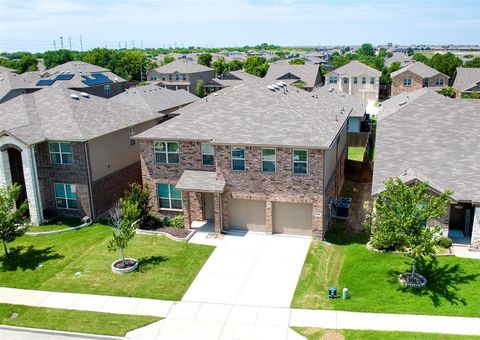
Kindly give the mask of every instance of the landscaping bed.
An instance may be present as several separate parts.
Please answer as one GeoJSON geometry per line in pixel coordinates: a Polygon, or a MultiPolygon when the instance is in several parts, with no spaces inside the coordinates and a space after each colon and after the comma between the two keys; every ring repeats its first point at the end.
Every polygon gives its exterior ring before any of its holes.
{"type": "Polygon", "coordinates": [[[148,231],[163,233],[166,233],[177,238],[185,238],[189,235],[191,231],[187,229],[183,229],[172,227],[159,227],[155,229],[149,229],[148,231]]]}
{"type": "Polygon", "coordinates": [[[30,226],[26,232],[45,232],[62,230],[79,226],[84,223],[78,218],[71,218],[65,217],[63,218],[55,218],[49,221],[38,226],[30,226]]]}

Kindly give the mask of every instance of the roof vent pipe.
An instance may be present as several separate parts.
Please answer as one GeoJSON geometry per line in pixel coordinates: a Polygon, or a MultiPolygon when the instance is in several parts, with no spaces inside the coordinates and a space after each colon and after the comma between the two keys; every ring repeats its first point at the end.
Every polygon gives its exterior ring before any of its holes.
{"type": "Polygon", "coordinates": [[[82,97],[89,98],[89,94],[85,92],[81,92],[80,94],[82,97]]]}
{"type": "Polygon", "coordinates": [[[70,97],[71,98],[77,100],[79,100],[79,96],[75,94],[71,94],[70,97]]]}

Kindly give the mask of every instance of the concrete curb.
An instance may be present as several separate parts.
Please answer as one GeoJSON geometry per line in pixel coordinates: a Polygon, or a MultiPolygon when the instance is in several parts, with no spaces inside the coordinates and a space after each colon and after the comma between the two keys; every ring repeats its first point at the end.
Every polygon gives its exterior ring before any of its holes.
{"type": "Polygon", "coordinates": [[[77,230],[90,226],[93,222],[91,220],[90,222],[79,225],[80,226],[73,227],[57,230],[41,232],[26,232],[25,235],[34,236],[44,236],[58,234],[70,231],[77,230]]]}
{"type": "Polygon", "coordinates": [[[170,239],[179,242],[188,242],[193,236],[196,232],[196,230],[191,230],[189,234],[184,238],[182,238],[176,237],[164,232],[159,231],[149,230],[136,229],[136,233],[138,234],[151,235],[161,235],[165,236],[170,239]]]}
{"type": "Polygon", "coordinates": [[[40,333],[48,335],[56,335],[75,338],[94,339],[111,340],[115,340],[124,339],[124,337],[111,336],[105,335],[85,333],[80,333],[64,331],[52,330],[49,329],[33,328],[22,327],[16,326],[0,325],[0,330],[20,331],[24,332],[33,333],[40,333]]]}

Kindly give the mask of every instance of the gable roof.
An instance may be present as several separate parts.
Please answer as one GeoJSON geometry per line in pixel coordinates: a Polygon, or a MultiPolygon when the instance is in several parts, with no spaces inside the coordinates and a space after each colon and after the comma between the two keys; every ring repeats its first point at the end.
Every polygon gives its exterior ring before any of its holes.
{"type": "Polygon", "coordinates": [[[361,118],[365,116],[366,112],[367,102],[361,99],[354,96],[338,90],[334,88],[326,86],[315,88],[312,92],[315,96],[319,96],[319,99],[324,101],[331,100],[338,100],[338,105],[343,107],[350,112],[350,117],[356,117],[361,118]]]}
{"type": "Polygon", "coordinates": [[[271,81],[289,79],[293,79],[297,80],[299,79],[305,83],[306,87],[314,87],[318,85],[317,80],[318,75],[320,71],[320,66],[316,64],[292,65],[287,62],[278,62],[270,64],[270,65],[265,78],[271,81]]]}
{"type": "Polygon", "coordinates": [[[327,76],[331,74],[335,74],[353,76],[361,76],[363,75],[368,76],[379,77],[381,76],[381,72],[371,67],[356,60],[353,60],[347,64],[336,69],[328,73],[327,76]]]}
{"type": "Polygon", "coordinates": [[[107,99],[94,96],[83,97],[80,92],[62,88],[46,88],[32,93],[18,96],[0,105],[0,130],[12,135],[27,144],[34,144],[46,140],[85,141],[134,125],[154,119],[161,116],[161,114],[113,102],[107,99]],[[77,95],[75,100],[71,95],[77,95]]]}
{"type": "Polygon", "coordinates": [[[311,93],[287,85],[287,92],[280,90],[273,91],[267,87],[270,83],[265,81],[257,84],[243,84],[222,90],[177,111],[180,115],[153,128],[139,134],[137,139],[156,140],[185,140],[208,141],[214,144],[233,145],[248,145],[309,148],[314,149],[328,149],[338,133],[348,118],[349,112],[341,112],[342,107],[335,101],[323,101],[312,97],[311,93]]]}
{"type": "Polygon", "coordinates": [[[6,101],[7,96],[12,90],[25,89],[34,89],[39,88],[32,84],[29,71],[23,74],[18,74],[8,71],[4,72],[0,72],[0,103],[5,99],[6,101]]]}
{"type": "Polygon", "coordinates": [[[121,104],[130,105],[136,107],[136,108],[154,112],[161,112],[186,105],[200,99],[200,98],[184,90],[179,90],[175,91],[154,85],[148,85],[127,89],[126,91],[111,98],[108,100],[121,104]]]}
{"type": "Polygon", "coordinates": [[[178,60],[173,61],[167,64],[154,69],[157,73],[175,73],[175,72],[188,74],[189,73],[193,73],[209,71],[213,71],[213,69],[209,67],[193,62],[178,60]]]}
{"type": "Polygon", "coordinates": [[[480,101],[457,99],[451,99],[441,95],[432,90],[420,89],[424,93],[408,104],[378,120],[376,136],[376,155],[372,188],[374,194],[382,191],[384,181],[391,177],[400,177],[406,173],[421,181],[425,181],[438,190],[453,189],[452,199],[462,200],[480,203],[480,149],[478,145],[478,131],[480,131],[480,121],[477,116],[480,111],[480,101]]]}
{"type": "Polygon", "coordinates": [[[450,78],[449,77],[440,72],[433,68],[423,63],[419,62],[415,62],[411,64],[394,72],[390,73],[392,78],[397,76],[407,71],[409,71],[423,78],[430,78],[440,74],[440,75],[444,75],[445,77],[450,78]]]}
{"type": "Polygon", "coordinates": [[[479,86],[480,88],[480,68],[464,68],[460,67],[456,69],[456,74],[455,79],[453,85],[454,88],[461,92],[468,91],[472,88],[479,86]]]}
{"type": "Polygon", "coordinates": [[[406,54],[404,53],[393,53],[393,54],[390,58],[385,59],[384,64],[389,67],[395,62],[400,62],[400,67],[404,67],[414,62],[412,58],[406,54]]]}
{"type": "Polygon", "coordinates": [[[245,83],[256,83],[265,81],[261,78],[254,75],[248,73],[243,70],[238,70],[234,71],[231,71],[225,74],[222,79],[216,78],[217,82],[222,85],[226,87],[239,85],[245,83]]]}
{"type": "Polygon", "coordinates": [[[5,67],[0,65],[0,73],[9,72],[13,73],[17,73],[17,70],[10,68],[5,67]]]}

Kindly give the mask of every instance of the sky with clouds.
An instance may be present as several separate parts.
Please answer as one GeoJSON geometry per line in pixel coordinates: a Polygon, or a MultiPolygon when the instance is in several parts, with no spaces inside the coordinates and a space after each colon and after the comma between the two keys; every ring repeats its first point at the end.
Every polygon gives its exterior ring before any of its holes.
{"type": "Polygon", "coordinates": [[[104,46],[114,48],[133,45],[146,47],[191,46],[234,46],[253,45],[264,42],[288,46],[360,44],[367,41],[376,44],[396,43],[401,44],[480,44],[480,0],[316,0],[108,0],[0,0],[0,51],[28,50],[37,51],[52,49],[54,39],[59,49],[61,35],[65,47],[69,48],[69,37],[73,49],[80,49],[80,36],[82,36],[83,49],[104,46]]]}

